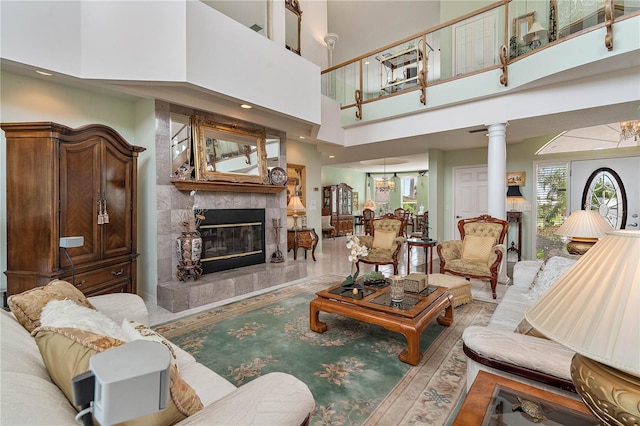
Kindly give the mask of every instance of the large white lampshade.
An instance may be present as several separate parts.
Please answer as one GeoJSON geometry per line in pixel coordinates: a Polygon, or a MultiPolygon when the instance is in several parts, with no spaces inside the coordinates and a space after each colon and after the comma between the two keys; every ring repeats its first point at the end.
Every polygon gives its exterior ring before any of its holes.
{"type": "Polygon", "coordinates": [[[571,241],[567,245],[567,250],[573,254],[583,254],[600,238],[613,229],[609,222],[595,210],[575,210],[569,217],[559,228],[554,234],[571,237],[571,241]]]}
{"type": "Polygon", "coordinates": [[[577,352],[572,363],[572,377],[578,393],[597,416],[607,424],[627,424],[624,418],[640,418],[640,231],[621,230],[609,232],[585,254],[539,299],[525,311],[525,317],[532,326],[549,338],[577,352]]]}

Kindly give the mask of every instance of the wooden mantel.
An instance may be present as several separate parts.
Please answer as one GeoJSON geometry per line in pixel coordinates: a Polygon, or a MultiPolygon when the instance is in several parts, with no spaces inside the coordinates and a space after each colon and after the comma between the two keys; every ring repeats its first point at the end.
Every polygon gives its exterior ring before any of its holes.
{"type": "Polygon", "coordinates": [[[183,191],[190,191],[194,190],[198,191],[219,192],[252,193],[262,193],[275,194],[284,190],[285,186],[268,185],[264,184],[227,182],[213,181],[181,180],[172,180],[172,182],[177,189],[183,191]]]}

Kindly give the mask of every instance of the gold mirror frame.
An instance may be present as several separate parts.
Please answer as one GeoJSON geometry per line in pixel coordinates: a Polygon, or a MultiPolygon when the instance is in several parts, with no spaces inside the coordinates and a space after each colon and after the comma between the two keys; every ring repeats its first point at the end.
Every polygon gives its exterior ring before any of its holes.
{"type": "Polygon", "coordinates": [[[204,118],[200,116],[194,116],[192,120],[196,145],[195,155],[196,161],[196,180],[219,181],[243,183],[268,184],[268,175],[266,151],[266,135],[264,130],[254,130],[216,122],[204,118]],[[215,151],[209,153],[205,136],[208,131],[211,135],[224,136],[224,142],[237,143],[245,147],[251,145],[255,142],[255,151],[250,149],[235,157],[246,157],[245,161],[250,167],[251,161],[256,160],[255,168],[257,174],[238,172],[220,171],[219,165],[209,160],[211,155],[216,156],[215,151]]]}
{"type": "Polygon", "coordinates": [[[298,0],[285,0],[286,13],[287,12],[291,12],[294,16],[291,19],[287,13],[285,15],[285,45],[287,49],[301,56],[300,38],[301,32],[301,18],[302,12],[298,0]],[[294,19],[297,21],[297,28],[293,30],[294,34],[297,33],[296,37],[297,45],[293,46],[288,42],[290,35],[290,30],[291,31],[289,22],[294,19]]]}

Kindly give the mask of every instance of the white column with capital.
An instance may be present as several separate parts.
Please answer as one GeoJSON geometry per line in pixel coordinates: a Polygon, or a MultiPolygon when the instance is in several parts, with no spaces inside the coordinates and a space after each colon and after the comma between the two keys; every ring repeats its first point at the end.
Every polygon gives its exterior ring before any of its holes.
{"type": "MultiPolygon", "coordinates": [[[[488,146],[488,214],[494,217],[506,220],[506,129],[507,123],[498,123],[489,125],[488,126],[489,135],[488,146]]],[[[505,253],[499,275],[498,282],[506,284],[510,283],[507,275],[506,252],[505,253]]]]}

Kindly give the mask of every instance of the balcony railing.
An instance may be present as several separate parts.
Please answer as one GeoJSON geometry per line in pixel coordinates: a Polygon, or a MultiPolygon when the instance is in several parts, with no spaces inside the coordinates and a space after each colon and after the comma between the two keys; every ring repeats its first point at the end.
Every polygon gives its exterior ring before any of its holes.
{"type": "Polygon", "coordinates": [[[340,103],[342,109],[354,109],[357,118],[362,119],[362,105],[413,91],[420,91],[419,102],[426,105],[427,87],[487,71],[502,68],[501,83],[506,86],[508,65],[549,46],[603,26],[607,26],[607,39],[602,41],[606,44],[610,42],[611,27],[616,20],[640,13],[637,2],[632,6],[623,0],[602,0],[580,1],[558,0],[501,0],[471,13],[333,67],[322,72],[322,93],[340,103]]]}

